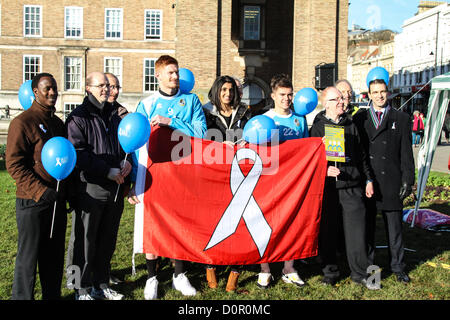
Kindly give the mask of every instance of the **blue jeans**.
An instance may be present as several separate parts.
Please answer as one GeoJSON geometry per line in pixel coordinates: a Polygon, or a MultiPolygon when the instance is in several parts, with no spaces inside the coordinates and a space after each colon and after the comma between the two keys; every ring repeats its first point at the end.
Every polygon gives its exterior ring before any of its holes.
{"type": "Polygon", "coordinates": [[[413,132],[412,135],[412,141],[414,145],[418,144],[416,145],[420,144],[421,136],[419,133],[413,132]]]}

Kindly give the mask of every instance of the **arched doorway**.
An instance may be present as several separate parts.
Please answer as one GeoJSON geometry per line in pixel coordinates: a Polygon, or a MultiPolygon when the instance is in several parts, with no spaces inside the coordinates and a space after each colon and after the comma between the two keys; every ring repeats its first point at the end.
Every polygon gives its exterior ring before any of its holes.
{"type": "Polygon", "coordinates": [[[269,108],[265,107],[270,103],[270,93],[271,91],[269,86],[262,79],[255,77],[250,78],[243,78],[243,95],[241,101],[246,104],[250,106],[255,107],[255,111],[264,110],[269,108]]]}

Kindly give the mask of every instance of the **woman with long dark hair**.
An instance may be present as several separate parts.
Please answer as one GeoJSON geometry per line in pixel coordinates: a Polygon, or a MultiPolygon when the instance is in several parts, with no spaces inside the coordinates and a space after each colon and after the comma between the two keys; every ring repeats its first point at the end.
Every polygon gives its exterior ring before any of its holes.
{"type": "Polygon", "coordinates": [[[242,90],[240,81],[227,75],[216,78],[209,92],[208,97],[212,105],[211,111],[204,108],[208,131],[205,138],[233,145],[241,139],[243,128],[252,115],[247,105],[241,103],[242,90]]]}
{"type": "MultiPolygon", "coordinates": [[[[209,139],[224,143],[233,146],[241,141],[243,128],[247,122],[251,117],[250,109],[245,105],[240,103],[242,92],[241,85],[239,80],[229,76],[220,76],[214,82],[209,92],[208,97],[212,105],[211,110],[204,108],[207,125],[207,132],[204,139],[209,139]]],[[[239,266],[231,266],[230,274],[227,282],[226,291],[231,292],[235,291],[237,287],[238,279],[240,273],[239,266]]],[[[206,277],[210,288],[217,288],[216,268],[211,265],[206,265],[206,277]]]]}

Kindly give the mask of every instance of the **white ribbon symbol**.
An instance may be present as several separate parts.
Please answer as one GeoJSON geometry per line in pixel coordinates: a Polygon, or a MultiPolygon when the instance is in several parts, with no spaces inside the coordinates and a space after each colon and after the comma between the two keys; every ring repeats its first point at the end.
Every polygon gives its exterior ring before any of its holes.
{"type": "Polygon", "coordinates": [[[56,166],[58,166],[58,165],[62,167],[61,158],[57,157],[56,160],[56,166]]]}
{"type": "Polygon", "coordinates": [[[233,159],[230,180],[230,184],[233,197],[218,224],[205,249],[205,251],[211,248],[235,233],[235,232],[242,217],[251,236],[258,249],[261,258],[264,254],[271,236],[272,231],[256,201],[252,195],[260,176],[262,172],[262,160],[254,150],[244,148],[238,150],[233,159]],[[254,165],[248,174],[244,176],[239,166],[238,162],[244,159],[250,159],[254,161],[254,165]]]}

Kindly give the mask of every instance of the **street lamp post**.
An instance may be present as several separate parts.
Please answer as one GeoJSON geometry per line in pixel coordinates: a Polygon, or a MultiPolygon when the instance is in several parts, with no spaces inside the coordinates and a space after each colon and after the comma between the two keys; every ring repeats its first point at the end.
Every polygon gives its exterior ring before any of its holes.
{"type": "MultiPolygon", "coordinates": [[[[438,40],[439,22],[439,12],[440,14],[439,10],[437,13],[436,26],[436,37],[435,54],[435,61],[434,76],[437,76],[437,64],[438,46],[438,40]]],[[[441,57],[442,59],[442,54],[441,57]]]]}

